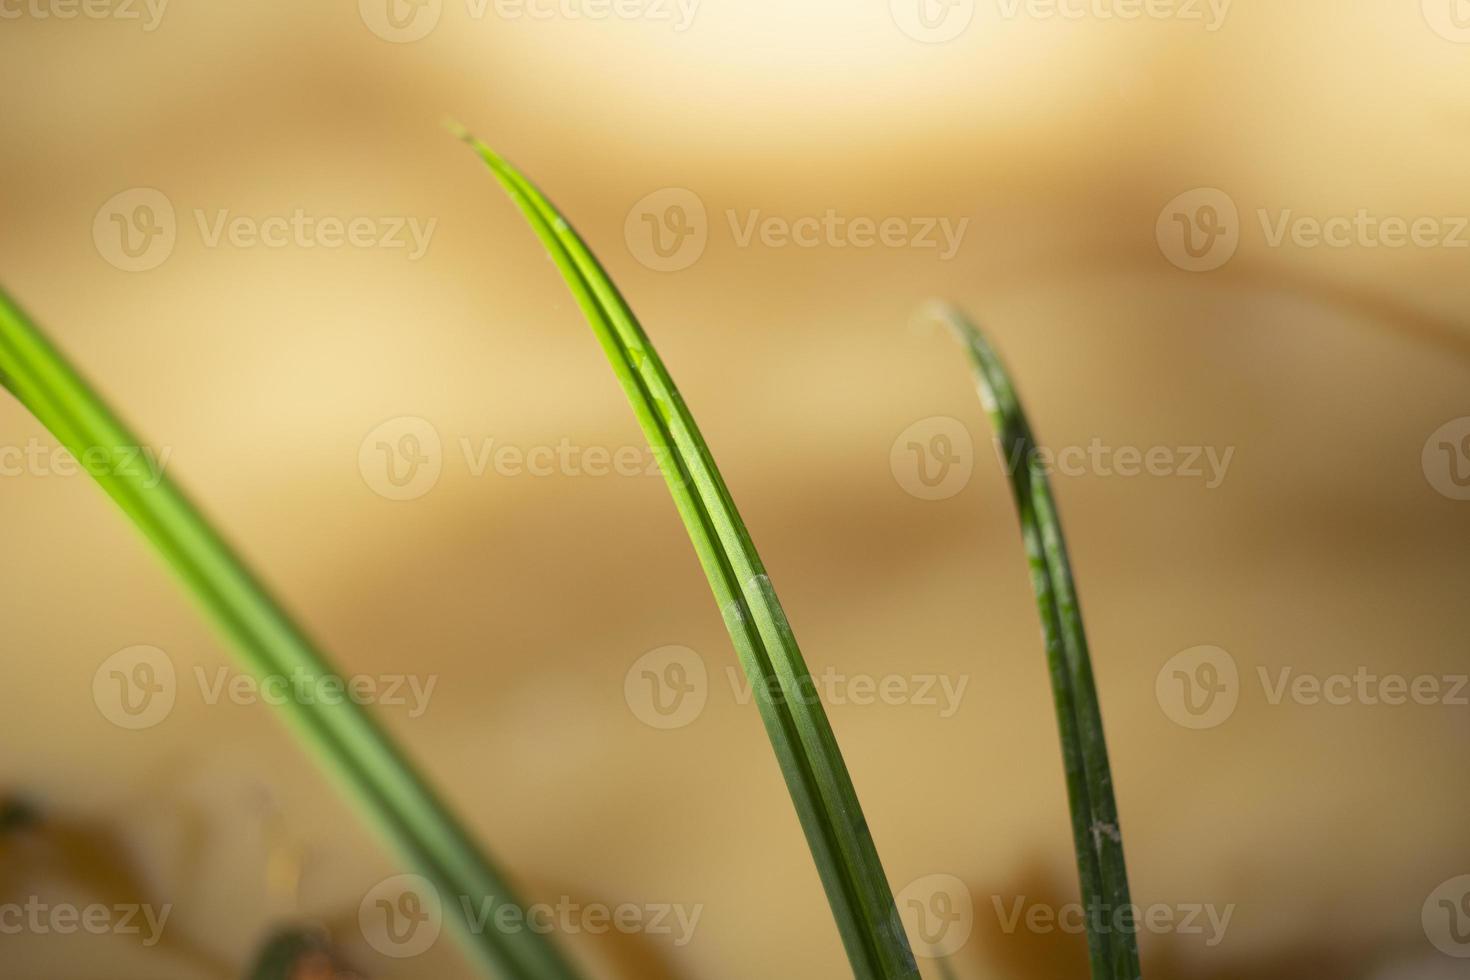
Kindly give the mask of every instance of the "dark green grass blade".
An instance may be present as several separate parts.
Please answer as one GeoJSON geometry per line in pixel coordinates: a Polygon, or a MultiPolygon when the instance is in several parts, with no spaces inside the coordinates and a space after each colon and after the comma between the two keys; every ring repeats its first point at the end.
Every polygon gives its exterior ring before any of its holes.
{"type": "Polygon", "coordinates": [[[482,143],[459,131],[486,163],[531,224],[562,273],[602,345],[651,446],[661,462],[673,498],[720,608],[757,702],[819,872],[854,974],[861,979],[919,976],[853,786],[820,701],[776,595],[699,430],[656,352],[628,307],[586,245],[549,202],[523,175],[482,143]]]}
{"type": "MultiPolygon", "coordinates": [[[[283,707],[298,732],[319,751],[326,768],[354,791],[368,813],[439,892],[448,918],[459,924],[468,949],[488,969],[518,980],[568,980],[572,974],[546,938],[526,928],[503,934],[492,926],[474,932],[461,899],[467,899],[473,912],[492,897],[499,904],[515,902],[505,881],[369,714],[349,697],[335,704],[288,697],[283,707]]],[[[259,675],[301,676],[311,680],[340,676],[167,476],[158,481],[143,467],[113,467],[96,474],[99,483],[134,521],[232,640],[247,668],[259,675]]],[[[142,446],[10,298],[0,291],[0,380],[78,460],[96,447],[108,459],[119,459],[118,449],[142,446]]]]}
{"type": "Polygon", "coordinates": [[[956,310],[940,305],[934,314],[955,330],[971,356],[982,401],[994,429],[1013,490],[1039,611],[1061,738],[1082,893],[1088,914],[1088,938],[1093,978],[1113,980],[1138,980],[1140,967],[1120,829],[1101,716],[1080,609],[1054,498],[1036,452],[1037,444],[1004,364],[978,329],[956,310]]]}
{"type": "Polygon", "coordinates": [[[304,963],[311,961],[315,966],[322,960],[330,961],[331,949],[323,936],[314,930],[306,929],[283,929],[271,935],[263,946],[256,954],[256,958],[247,975],[247,980],[295,980],[304,963]]]}

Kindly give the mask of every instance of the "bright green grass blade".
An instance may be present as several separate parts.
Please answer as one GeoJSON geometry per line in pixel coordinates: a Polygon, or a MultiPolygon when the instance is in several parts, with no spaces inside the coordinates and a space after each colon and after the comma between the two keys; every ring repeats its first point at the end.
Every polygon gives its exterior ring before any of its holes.
{"type": "Polygon", "coordinates": [[[529,221],[563,275],[596,334],[662,467],[673,498],[717,601],[760,710],[832,908],[852,968],[857,978],[919,977],[891,893],[849,775],[799,649],[762,564],[705,443],[670,376],[628,306],[582,240],[542,194],[512,166],[484,144],[457,130],[484,160],[529,221]]]}
{"type": "Polygon", "coordinates": [[[1077,859],[1087,920],[1092,975],[1097,980],[1138,980],[1140,967],[1120,829],[1098,699],[1069,560],[1050,484],[1036,453],[1037,445],[1005,366],[981,332],[959,312],[942,304],[932,312],[955,331],[971,355],[982,402],[994,429],[1013,490],[1041,621],[1062,745],[1077,859]]]}
{"type": "MultiPolygon", "coordinates": [[[[568,980],[572,973],[546,939],[532,930],[497,931],[498,916],[489,915],[489,927],[471,928],[471,918],[490,901],[501,904],[516,902],[505,882],[406,759],[362,707],[347,697],[328,704],[319,699],[287,698],[283,708],[299,733],[320,752],[325,767],[355,792],[368,813],[438,891],[447,917],[458,924],[468,950],[489,970],[516,980],[568,980]]],[[[135,522],[232,640],[246,666],[259,676],[301,677],[311,687],[338,674],[167,476],[159,480],[143,466],[110,466],[95,474],[100,484],[135,522]]],[[[0,291],[0,381],[80,460],[92,449],[108,460],[120,459],[120,450],[142,446],[10,298],[0,291]]]]}

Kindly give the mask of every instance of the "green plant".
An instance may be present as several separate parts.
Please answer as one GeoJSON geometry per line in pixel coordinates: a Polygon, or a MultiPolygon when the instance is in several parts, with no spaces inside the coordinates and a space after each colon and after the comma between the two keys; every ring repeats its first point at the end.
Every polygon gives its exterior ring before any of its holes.
{"type": "Polygon", "coordinates": [[[757,702],[820,875],[855,976],[862,980],[919,975],[856,793],[793,633],[760,559],[705,442],[672,379],[631,310],[584,242],[539,190],[494,151],[461,129],[456,132],[478,153],[526,217],[558,267],[600,341],[650,445],[661,462],[668,487],[703,568],[757,702]]]}
{"type": "MultiPolygon", "coordinates": [[[[786,619],[744,525],[692,417],[657,354],[628,305],[582,239],[542,193],[510,163],[460,127],[454,129],[478,153],[525,215],[562,273],[607,354],[649,442],[665,465],[666,481],[704,569],[753,689],[769,696],[757,700],[823,880],[856,977],[917,976],[885,878],[836,743],[786,619]]],[[[980,382],[982,399],[1009,458],[1027,460],[1010,474],[1032,572],[1060,728],[1077,858],[1088,915],[1088,943],[1093,975],[1098,980],[1132,980],[1140,974],[1135,935],[1126,917],[1131,906],[1102,724],[1074,583],[1050,487],[1036,460],[1036,445],[1005,368],[977,328],[947,306],[939,313],[968,344],[980,382]],[[1111,928],[1116,909],[1130,928],[1111,928]]]]}
{"type": "MultiPolygon", "coordinates": [[[[582,239],[542,193],[511,164],[459,126],[453,130],[478,153],[527,218],[564,277],[607,354],[649,442],[665,465],[665,478],[726,621],[746,675],[757,692],[779,691],[782,697],[758,702],[819,870],[855,975],[861,978],[918,975],[881,866],[820,701],[814,697],[804,661],[752,543],[690,412],[630,308],[582,239]]],[[[1036,444],[1004,366],[975,326],[946,306],[939,313],[968,344],[980,383],[982,399],[1009,458],[1027,460],[1010,474],[1037,599],[1061,736],[1076,853],[1086,909],[1089,953],[1094,980],[1135,980],[1140,972],[1121,838],[1098,702],[1070,564],[1049,485],[1037,461],[1036,444]]]]}
{"type": "MultiPolygon", "coordinates": [[[[812,853],[856,978],[918,978],[918,972],[852,783],[816,690],[767,574],[699,430],[645,332],[584,242],[542,194],[514,167],[467,133],[460,131],[523,212],[556,263],[595,332],[657,457],[746,673],[812,853]]],[[[1134,929],[1112,927],[1132,907],[1100,713],[1077,597],[1053,497],[1010,377],[983,335],[958,312],[942,306],[936,314],[956,330],[972,357],[985,406],[1006,459],[1021,462],[1009,472],[1041,619],[1060,733],[1094,980],[1135,980],[1140,974],[1134,929]]],[[[285,710],[302,738],[317,749],[330,773],[354,792],[375,821],[444,896],[470,950],[485,968],[519,980],[571,980],[574,974],[555,948],[534,930],[475,929],[468,915],[488,900],[515,904],[506,882],[388,737],[356,702],[286,699],[285,710]]],[[[263,677],[292,674],[319,681],[340,676],[169,478],[121,466],[89,468],[231,639],[246,667],[263,677]]],[[[74,456],[118,460],[140,444],[11,299],[0,290],[0,380],[74,456]]],[[[258,976],[279,975],[297,955],[316,950],[306,933],[287,931],[265,947],[258,976]]]]}
{"type": "MultiPolygon", "coordinates": [[[[380,828],[439,891],[473,953],[487,966],[508,976],[538,980],[566,980],[573,975],[555,949],[536,931],[472,928],[468,915],[485,901],[515,902],[506,882],[405,757],[361,706],[349,698],[331,700],[286,698],[283,709],[302,738],[317,749],[329,772],[353,791],[380,828]]],[[[260,676],[299,676],[312,685],[341,677],[167,475],[158,480],[136,466],[90,466],[99,483],[143,532],[233,643],[245,667],[260,676]]],[[[77,458],[123,459],[139,442],[11,299],[0,290],[0,382],[77,458]]]]}
{"type": "Polygon", "coordinates": [[[1037,451],[1037,444],[1006,367],[982,333],[958,311],[942,303],[933,309],[934,315],[953,329],[970,354],[981,398],[1008,469],[1040,617],[1062,746],[1075,849],[1085,909],[1092,976],[1097,980],[1135,980],[1141,973],[1120,828],[1100,710],[1079,603],[1053,494],[1037,451]]]}
{"type": "Polygon", "coordinates": [[[248,980],[295,980],[299,977],[326,978],[347,975],[338,969],[332,948],[324,935],[312,930],[288,928],[272,933],[255,955],[254,962],[248,974],[248,980]]]}

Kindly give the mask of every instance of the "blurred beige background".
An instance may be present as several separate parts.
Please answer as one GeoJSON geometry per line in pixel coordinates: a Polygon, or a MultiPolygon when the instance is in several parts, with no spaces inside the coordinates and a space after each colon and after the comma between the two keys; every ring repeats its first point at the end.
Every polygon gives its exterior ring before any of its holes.
{"type": "MultiPolygon", "coordinates": [[[[1446,495],[1426,440],[1470,411],[1470,250],[1412,242],[1393,248],[1358,228],[1341,248],[1273,234],[1283,219],[1425,218],[1448,239],[1469,210],[1470,13],[1445,3],[1239,0],[1221,13],[1182,1],[1127,20],[1128,0],[1090,0],[1078,18],[1004,0],[947,6],[714,0],[594,19],[583,7],[405,6],[180,1],[64,20],[65,0],[25,0],[1,19],[0,279],[100,386],[349,673],[436,679],[427,711],[383,704],[379,713],[533,901],[700,907],[691,942],[655,934],[564,939],[588,972],[605,977],[842,977],[847,964],[757,713],[726,680],[735,657],[664,487],[657,478],[475,471],[486,446],[636,448],[642,438],[594,339],[533,235],[478,161],[439,126],[451,114],[527,169],[589,239],[657,342],[726,474],[814,671],[966,684],[955,712],[920,703],[833,703],[829,710],[896,892],[936,874],[962,881],[970,912],[949,965],[962,978],[1084,976],[1081,936],[1003,924],[1011,909],[1076,900],[1064,787],[1044,662],[1011,502],[959,347],[912,312],[936,295],[959,302],[993,333],[1048,446],[1233,448],[1224,480],[1088,472],[1055,477],[1091,635],[1136,900],[1145,908],[1232,910],[1224,936],[1166,928],[1141,936],[1146,976],[1449,977],[1467,973],[1435,945],[1436,894],[1470,869],[1465,705],[1271,702],[1258,674],[1464,676],[1468,503],[1446,495]],[[283,248],[210,237],[222,211],[256,229],[270,216],[434,222],[423,253],[289,236],[283,248]],[[671,644],[695,651],[709,674],[705,709],[676,730],[645,725],[624,683],[639,657],[671,644]],[[1222,647],[1239,668],[1238,705],[1212,728],[1177,725],[1155,684],[1172,657],[1202,645],[1222,647]],[[814,248],[739,237],[757,214],[782,226],[830,211],[844,219],[967,222],[956,251],[819,236],[814,248]],[[403,416],[425,421],[440,439],[438,482],[414,500],[386,500],[372,432],[403,416]],[[900,434],[955,418],[973,439],[973,473],[941,501],[916,497],[900,434]],[[704,251],[675,272],[649,268],[650,227],[635,204],[668,187],[688,190],[703,210],[704,251]],[[174,242],[127,257],[113,214],[139,234],[136,188],[155,189],[174,213],[174,242]],[[1169,231],[1209,221],[1196,188],[1214,188],[1223,249],[1193,260],[1169,231]]],[[[274,924],[319,921],[368,977],[470,976],[451,935],[411,959],[383,956],[359,929],[357,908],[374,884],[402,870],[263,704],[207,703],[193,679],[235,662],[171,576],[92,482],[27,468],[0,481],[8,684],[4,788],[42,810],[43,827],[0,848],[0,902],[170,904],[160,944],[129,935],[6,935],[7,976],[237,977],[274,924]],[[140,644],[165,650],[180,678],[174,710],[151,728],[120,729],[93,698],[94,673],[116,652],[140,644]]],[[[0,403],[0,444],[55,444],[9,399],[0,403]]]]}

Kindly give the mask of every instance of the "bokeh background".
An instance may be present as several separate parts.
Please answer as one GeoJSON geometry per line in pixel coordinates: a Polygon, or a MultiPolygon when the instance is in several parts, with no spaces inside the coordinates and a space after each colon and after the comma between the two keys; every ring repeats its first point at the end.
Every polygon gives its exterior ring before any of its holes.
{"type": "MultiPolygon", "coordinates": [[[[486,446],[637,448],[641,435],[594,338],[523,219],[441,120],[456,117],[530,172],[581,230],[629,297],[704,427],[814,670],[867,678],[940,676],[966,685],[960,705],[834,703],[828,708],[895,890],[958,878],[969,913],[948,964],[958,978],[1084,976],[1083,938],[1056,929],[1004,928],[1003,911],[1076,901],[1064,785],[1038,628],[1008,490],[959,346],[913,311],[946,296],[983,323],[1007,357],[1047,445],[1234,450],[1224,479],[1088,471],[1055,477],[1091,636],[1136,901],[1147,908],[1231,910],[1224,936],[1164,928],[1140,937],[1149,977],[1437,977],[1470,975],[1431,919],[1447,884],[1470,871],[1465,763],[1470,709],[1461,704],[1271,703],[1259,674],[1464,677],[1468,504],[1446,468],[1470,410],[1470,249],[1353,238],[1340,248],[1267,234],[1281,216],[1430,218],[1451,239],[1470,210],[1464,163],[1470,144],[1470,11],[1433,0],[1237,0],[1221,13],[1182,2],[1131,20],[1124,0],[1090,2],[1076,18],[998,0],[929,5],[719,0],[598,18],[575,6],[538,18],[467,4],[298,3],[180,0],[65,19],[66,0],[25,0],[0,19],[0,278],[120,409],[348,673],[435,679],[427,711],[382,704],[378,713],[533,901],[701,907],[691,942],[656,934],[561,937],[590,973],[611,978],[842,977],[846,960],[756,710],[730,689],[734,654],[665,489],[658,478],[475,471],[486,446]],[[434,221],[427,249],[210,243],[219,212],[255,223],[276,215],[434,221]],[[731,224],[827,214],[967,223],[958,246],[742,243],[731,224]],[[627,678],[644,655],[684,646],[708,669],[707,704],[681,728],[646,725],[627,678]],[[1182,726],[1157,683],[1173,657],[1207,644],[1239,668],[1234,712],[1204,728],[1182,726]],[[438,479],[411,500],[388,499],[374,453],[383,422],[408,418],[439,437],[438,479]],[[652,268],[643,200],[671,187],[693,194],[704,249],[652,268]],[[940,500],[915,488],[906,445],[932,445],[934,419],[957,419],[972,472],[940,500]],[[164,196],[176,231],[131,272],[106,233],[135,218],[138,188],[164,196]],[[1193,272],[1169,231],[1224,194],[1222,247],[1193,272]]],[[[415,958],[385,957],[359,928],[358,907],[378,882],[404,871],[264,704],[208,703],[195,680],[235,661],[170,574],[92,481],[25,466],[0,481],[6,607],[3,793],[34,808],[38,822],[0,842],[0,901],[170,905],[162,938],[22,932],[4,937],[6,976],[239,977],[273,927],[318,922],[365,977],[470,976],[449,932],[415,958]],[[119,728],[93,691],[107,658],[139,644],[164,650],[177,673],[177,703],[149,728],[119,728]]],[[[0,444],[53,447],[47,433],[7,398],[0,406],[0,444]]]]}

